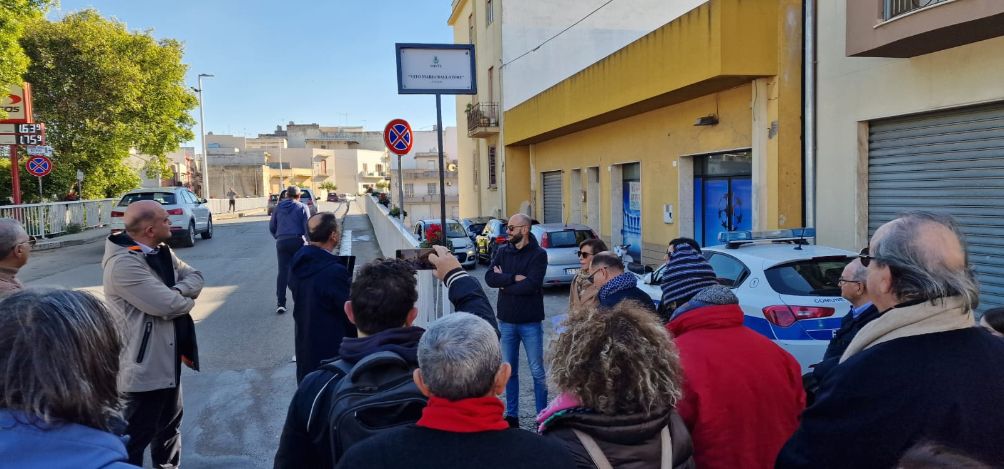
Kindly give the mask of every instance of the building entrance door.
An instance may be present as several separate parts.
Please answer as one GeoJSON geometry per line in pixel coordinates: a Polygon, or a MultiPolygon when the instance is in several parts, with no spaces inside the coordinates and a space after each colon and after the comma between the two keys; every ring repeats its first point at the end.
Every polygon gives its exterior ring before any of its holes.
{"type": "Polygon", "coordinates": [[[752,155],[750,150],[699,156],[694,159],[694,194],[695,238],[702,246],[719,245],[718,235],[723,232],[752,229],[752,155]]]}

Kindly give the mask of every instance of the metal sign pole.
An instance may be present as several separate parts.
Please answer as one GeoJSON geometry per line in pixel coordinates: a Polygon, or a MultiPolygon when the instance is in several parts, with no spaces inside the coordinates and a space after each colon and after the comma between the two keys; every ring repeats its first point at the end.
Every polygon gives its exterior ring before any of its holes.
{"type": "Polygon", "coordinates": [[[39,176],[38,178],[37,176],[39,188],[40,202],[44,202],[44,198],[42,184],[42,177],[39,176]]]}
{"type": "Polygon", "coordinates": [[[399,217],[403,225],[405,218],[404,198],[403,181],[403,176],[402,155],[398,155],[398,166],[399,200],[399,204],[400,212],[399,217]]]}
{"type": "Polygon", "coordinates": [[[22,203],[20,181],[19,170],[18,149],[18,145],[11,145],[10,147],[11,170],[12,184],[12,197],[14,205],[18,205],[22,203]]]}
{"type": "Polygon", "coordinates": [[[447,234],[446,217],[445,183],[444,164],[444,159],[443,136],[441,108],[441,95],[436,93],[437,125],[438,154],[439,168],[440,205],[441,211],[441,225],[444,243],[448,238],[447,234]]]}

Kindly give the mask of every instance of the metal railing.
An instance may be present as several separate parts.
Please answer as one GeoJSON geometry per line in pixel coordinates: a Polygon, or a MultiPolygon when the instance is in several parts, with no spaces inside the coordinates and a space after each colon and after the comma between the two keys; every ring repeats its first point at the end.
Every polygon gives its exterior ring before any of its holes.
{"type": "Polygon", "coordinates": [[[498,103],[487,102],[485,103],[477,103],[467,112],[468,132],[480,128],[499,127],[499,122],[498,103]]]}
{"type": "Polygon", "coordinates": [[[84,230],[108,225],[111,220],[111,213],[115,204],[118,199],[99,199],[93,200],[0,206],[0,217],[13,218],[17,220],[22,224],[29,235],[40,237],[47,237],[66,233],[72,230],[84,230]]]}
{"type": "MultiPolygon", "coordinates": [[[[404,177],[408,178],[419,179],[433,179],[438,180],[440,174],[438,170],[428,170],[406,169],[404,172],[404,177]]],[[[447,172],[445,177],[447,179],[456,178],[456,174],[447,172]]]]}
{"type": "Polygon", "coordinates": [[[948,0],[884,0],[884,19],[887,20],[933,5],[950,1],[948,0]]]}

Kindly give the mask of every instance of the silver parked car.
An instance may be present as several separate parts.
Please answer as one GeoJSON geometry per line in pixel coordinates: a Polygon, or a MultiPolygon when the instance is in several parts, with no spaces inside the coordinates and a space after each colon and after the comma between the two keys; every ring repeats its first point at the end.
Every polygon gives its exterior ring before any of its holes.
{"type": "Polygon", "coordinates": [[[531,233],[537,240],[540,245],[547,253],[548,265],[543,282],[544,286],[561,285],[570,284],[580,268],[577,252],[579,243],[588,239],[597,238],[597,234],[589,226],[578,224],[567,224],[553,223],[551,224],[539,224],[531,226],[531,233]]]}

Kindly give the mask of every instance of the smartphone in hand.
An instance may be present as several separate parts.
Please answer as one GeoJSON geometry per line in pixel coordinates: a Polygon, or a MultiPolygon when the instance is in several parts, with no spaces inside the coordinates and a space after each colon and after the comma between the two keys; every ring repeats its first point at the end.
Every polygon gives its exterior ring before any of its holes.
{"type": "Polygon", "coordinates": [[[435,266],[429,261],[429,255],[435,252],[432,248],[421,248],[419,249],[405,249],[396,251],[396,258],[409,262],[415,270],[434,270],[435,266]]]}

